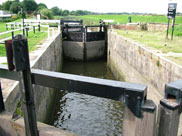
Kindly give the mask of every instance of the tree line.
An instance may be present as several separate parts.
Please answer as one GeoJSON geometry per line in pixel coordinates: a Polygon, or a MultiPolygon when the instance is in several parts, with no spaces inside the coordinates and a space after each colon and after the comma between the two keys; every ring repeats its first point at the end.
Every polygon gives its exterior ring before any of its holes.
{"type": "Polygon", "coordinates": [[[53,19],[54,16],[64,16],[73,15],[77,16],[82,15],[94,14],[94,13],[89,11],[83,10],[78,10],[72,11],[60,9],[60,8],[56,6],[50,9],[48,9],[47,5],[43,3],[39,3],[39,4],[34,0],[23,0],[21,3],[20,0],[10,1],[9,0],[1,4],[0,6],[0,10],[3,10],[10,11],[10,13],[14,13],[20,15],[21,13],[21,8],[23,9],[26,14],[29,14],[38,15],[36,14],[40,13],[42,18],[45,19],[53,19]]]}

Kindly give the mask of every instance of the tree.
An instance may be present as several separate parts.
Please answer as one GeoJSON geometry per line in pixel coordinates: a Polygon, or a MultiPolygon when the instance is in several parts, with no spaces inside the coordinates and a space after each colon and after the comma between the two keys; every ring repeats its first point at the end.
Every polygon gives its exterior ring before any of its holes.
{"type": "Polygon", "coordinates": [[[51,10],[45,8],[41,10],[40,13],[42,18],[45,19],[53,19],[53,14],[51,10]]]}
{"type": "Polygon", "coordinates": [[[2,10],[2,5],[0,5],[0,10],[2,10]]]}
{"type": "Polygon", "coordinates": [[[8,10],[9,12],[10,7],[13,2],[11,1],[7,1],[3,3],[2,6],[3,11],[4,10],[8,10]]]}
{"type": "Polygon", "coordinates": [[[15,13],[17,14],[21,9],[21,4],[19,2],[15,2],[11,5],[10,10],[10,12],[15,13]]]}
{"type": "Polygon", "coordinates": [[[22,5],[24,7],[24,11],[25,10],[28,12],[32,12],[36,10],[38,5],[37,4],[34,0],[23,0],[22,5]]]}
{"type": "Polygon", "coordinates": [[[71,10],[70,15],[76,15],[76,11],[72,11],[71,10]]]}
{"type": "Polygon", "coordinates": [[[39,3],[37,9],[35,10],[39,11],[45,8],[47,8],[47,6],[43,3],[39,3]]]}
{"type": "Polygon", "coordinates": [[[51,7],[51,11],[52,11],[54,15],[60,15],[60,9],[56,6],[52,8],[51,7]]]}
{"type": "Polygon", "coordinates": [[[62,13],[63,16],[68,16],[69,14],[69,10],[63,10],[62,13]]]}

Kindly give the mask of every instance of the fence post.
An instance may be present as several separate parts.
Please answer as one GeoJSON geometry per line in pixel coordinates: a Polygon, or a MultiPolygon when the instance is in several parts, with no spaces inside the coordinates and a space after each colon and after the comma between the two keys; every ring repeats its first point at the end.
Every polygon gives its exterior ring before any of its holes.
{"type": "Polygon", "coordinates": [[[33,26],[33,31],[35,35],[35,26],[33,26]]]}
{"type": "Polygon", "coordinates": [[[1,85],[1,81],[0,83],[0,112],[4,111],[5,109],[3,98],[2,90],[1,85]]]}
{"type": "Polygon", "coordinates": [[[38,26],[39,30],[38,28],[39,32],[41,31],[40,28],[40,22],[39,22],[38,26]]]}
{"type": "Polygon", "coordinates": [[[12,31],[12,40],[14,37],[14,31],[12,31]]]}
{"type": "Polygon", "coordinates": [[[26,26],[26,35],[28,38],[28,28],[26,26]]]}
{"type": "Polygon", "coordinates": [[[37,127],[36,116],[35,111],[34,96],[31,79],[30,63],[29,59],[28,48],[27,38],[21,35],[17,35],[13,40],[13,52],[15,65],[16,71],[20,72],[19,73],[20,81],[20,88],[22,100],[22,105],[24,114],[25,128],[26,132],[26,136],[39,136],[38,130],[37,127]]]}
{"type": "Polygon", "coordinates": [[[158,131],[158,135],[161,136],[177,136],[178,132],[179,122],[180,115],[182,111],[182,80],[178,80],[178,81],[173,82],[166,85],[165,92],[165,98],[161,100],[159,105],[158,112],[158,119],[157,123],[158,125],[157,127],[158,131]]]}
{"type": "Polygon", "coordinates": [[[156,106],[153,101],[149,100],[146,100],[145,104],[142,106],[141,111],[142,114],[141,117],[136,117],[131,111],[126,104],[126,107],[125,105],[123,124],[123,136],[154,136],[155,132],[155,128],[156,112],[156,106]]]}

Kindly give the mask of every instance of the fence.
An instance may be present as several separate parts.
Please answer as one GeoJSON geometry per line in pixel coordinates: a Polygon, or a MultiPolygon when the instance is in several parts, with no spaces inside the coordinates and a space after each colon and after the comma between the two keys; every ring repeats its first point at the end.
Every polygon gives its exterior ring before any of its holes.
{"type": "Polygon", "coordinates": [[[6,25],[6,29],[7,31],[9,27],[11,30],[4,32],[0,33],[0,35],[5,35],[3,34],[11,33],[11,37],[8,37],[4,39],[0,40],[0,42],[4,42],[4,41],[12,38],[13,39],[15,35],[14,33],[17,31],[23,30],[21,31],[23,31],[23,35],[26,35],[28,37],[30,31],[33,31],[34,35],[36,33],[36,29],[38,29],[39,33],[41,31],[41,27],[45,27],[48,28],[48,38],[49,40],[51,36],[50,32],[51,34],[50,30],[52,30],[52,34],[54,38],[54,32],[55,32],[54,28],[50,28],[49,25],[41,25],[39,21],[39,23],[32,23],[32,21],[29,25],[29,22],[23,23],[17,22],[19,23],[14,22],[16,23],[7,23],[6,25]],[[23,26],[24,23],[24,28],[23,26]]]}
{"type": "MultiPolygon", "coordinates": [[[[34,69],[30,70],[29,56],[28,51],[27,39],[21,35],[16,35],[12,42],[7,40],[6,44],[8,63],[8,67],[0,64],[0,77],[3,78],[19,81],[21,87],[20,91],[21,93],[25,124],[26,132],[26,136],[37,136],[39,135],[36,122],[35,108],[34,101],[34,97],[32,88],[32,84],[47,87],[54,88],[62,90],[67,90],[70,92],[74,92],[110,99],[119,101],[125,103],[124,121],[123,128],[123,136],[154,136],[156,132],[160,136],[176,136],[178,131],[179,119],[180,114],[182,110],[182,80],[171,83],[166,86],[165,93],[165,98],[160,101],[158,116],[158,121],[157,126],[155,125],[156,117],[156,106],[151,100],[147,100],[147,86],[145,85],[124,82],[101,79],[80,76],[47,71],[34,69]],[[157,131],[154,129],[157,128],[157,131]]],[[[1,86],[0,87],[0,110],[1,112],[5,110],[4,104],[3,102],[1,86]]]]}

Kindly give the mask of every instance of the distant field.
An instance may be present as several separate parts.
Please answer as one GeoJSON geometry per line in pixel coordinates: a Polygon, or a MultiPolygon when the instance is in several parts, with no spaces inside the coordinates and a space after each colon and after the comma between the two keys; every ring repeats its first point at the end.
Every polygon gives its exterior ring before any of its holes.
{"type": "MultiPolygon", "coordinates": [[[[84,20],[85,22],[90,24],[94,24],[99,22],[99,19],[103,19],[104,20],[108,19],[110,20],[114,20],[114,23],[118,23],[119,22],[121,24],[128,23],[128,20],[129,16],[131,16],[132,20],[132,22],[136,22],[151,23],[167,23],[167,17],[163,15],[164,16],[160,15],[161,16],[157,15],[84,15],[86,16],[76,16],[79,18],[84,20]]],[[[176,19],[176,24],[182,24],[182,16],[177,16],[176,19]]]]}
{"type": "MultiPolygon", "coordinates": [[[[175,53],[182,53],[182,47],[181,45],[182,41],[181,37],[175,36],[174,35],[174,40],[170,40],[165,39],[166,35],[166,33],[164,32],[158,32],[142,31],[131,31],[119,30],[115,30],[117,33],[125,37],[127,37],[143,44],[151,49],[153,49],[157,50],[162,51],[162,53],[174,52],[175,53]]],[[[170,35],[169,36],[170,38],[170,35]]]]}

